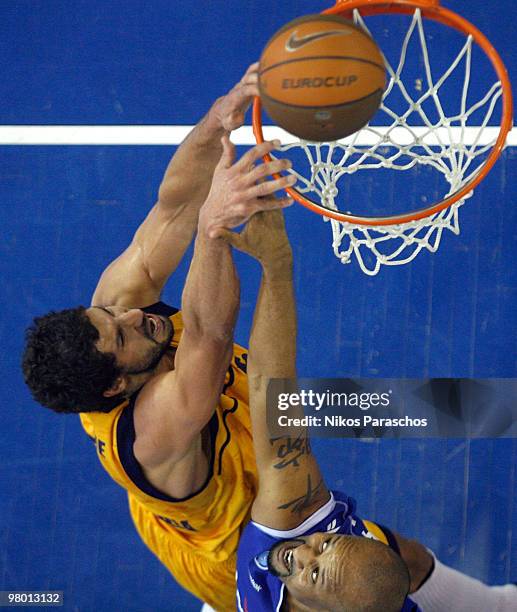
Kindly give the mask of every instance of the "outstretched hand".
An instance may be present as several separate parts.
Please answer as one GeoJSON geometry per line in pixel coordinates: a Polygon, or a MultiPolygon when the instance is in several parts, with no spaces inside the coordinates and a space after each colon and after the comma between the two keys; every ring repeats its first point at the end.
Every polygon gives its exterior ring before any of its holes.
{"type": "Polygon", "coordinates": [[[265,268],[270,269],[273,265],[276,269],[290,267],[292,263],[292,250],[286,233],[283,212],[277,209],[264,212],[259,212],[252,216],[241,233],[232,232],[225,229],[218,230],[218,236],[230,243],[233,247],[249,255],[259,261],[265,268]]]}
{"type": "Polygon", "coordinates": [[[210,238],[218,238],[222,231],[234,228],[244,223],[258,212],[284,208],[293,204],[290,197],[276,198],[274,193],[294,184],[295,178],[291,175],[271,180],[263,180],[271,175],[287,169],[292,165],[289,160],[283,159],[255,165],[265,154],[269,153],[279,145],[278,141],[266,142],[257,145],[245,153],[239,160],[235,162],[235,149],[227,134],[222,137],[223,153],[214,173],[209,194],[200,211],[198,229],[210,238]]]}
{"type": "Polygon", "coordinates": [[[250,66],[240,81],[224,96],[219,99],[214,107],[214,111],[222,127],[229,132],[243,125],[245,119],[245,115],[254,97],[259,95],[258,84],[258,61],[250,66]]]}

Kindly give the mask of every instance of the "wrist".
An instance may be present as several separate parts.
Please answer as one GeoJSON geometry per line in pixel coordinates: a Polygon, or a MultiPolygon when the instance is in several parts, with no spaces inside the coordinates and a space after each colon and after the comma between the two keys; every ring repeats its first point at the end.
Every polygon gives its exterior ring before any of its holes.
{"type": "Polygon", "coordinates": [[[198,224],[197,233],[197,237],[199,241],[210,243],[214,243],[218,241],[218,239],[213,237],[214,228],[208,223],[204,223],[200,221],[198,224]]]}
{"type": "Polygon", "coordinates": [[[198,219],[197,236],[197,241],[207,245],[212,248],[217,247],[221,248],[223,246],[230,248],[230,246],[224,239],[217,235],[218,226],[213,221],[213,220],[209,214],[203,214],[203,210],[202,208],[198,219]]]}
{"type": "Polygon", "coordinates": [[[277,258],[261,262],[264,277],[266,280],[275,282],[282,281],[292,281],[293,273],[293,264],[292,257],[291,254],[277,258]]]}
{"type": "Polygon", "coordinates": [[[214,229],[214,225],[213,214],[211,214],[210,207],[207,203],[207,201],[205,201],[201,208],[199,213],[198,220],[197,232],[198,236],[208,239],[210,239],[210,235],[214,229]]]}
{"type": "Polygon", "coordinates": [[[224,129],[220,109],[224,96],[222,96],[216,100],[210,109],[205,118],[207,131],[212,134],[213,137],[222,137],[226,130],[224,129]]]}
{"type": "Polygon", "coordinates": [[[197,145],[203,148],[215,146],[219,149],[222,147],[220,141],[225,132],[221,120],[216,111],[216,102],[207,113],[197,124],[189,137],[195,137],[197,145]]]}

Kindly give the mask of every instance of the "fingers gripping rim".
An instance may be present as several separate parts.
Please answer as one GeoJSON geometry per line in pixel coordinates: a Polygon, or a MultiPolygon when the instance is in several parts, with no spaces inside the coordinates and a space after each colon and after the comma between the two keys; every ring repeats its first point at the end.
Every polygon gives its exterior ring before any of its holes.
{"type": "MultiPolygon", "coordinates": [[[[400,215],[383,217],[356,216],[329,209],[300,193],[294,188],[286,188],[287,193],[295,200],[318,214],[343,222],[367,226],[387,226],[407,223],[432,216],[466,197],[487,175],[498,159],[505,145],[506,139],[513,122],[513,103],[511,85],[504,63],[488,39],[471,23],[459,15],[439,5],[438,0],[375,0],[338,0],[337,5],[323,12],[327,14],[339,14],[350,18],[353,9],[360,9],[363,16],[394,13],[410,14],[419,8],[423,17],[439,22],[471,37],[483,50],[489,59],[500,81],[502,88],[502,118],[500,130],[496,141],[487,159],[474,176],[455,193],[423,209],[400,215]]],[[[253,132],[258,143],[263,142],[260,98],[255,98],[253,106],[253,132]]],[[[263,161],[271,161],[271,156],[266,155],[263,161]]]]}

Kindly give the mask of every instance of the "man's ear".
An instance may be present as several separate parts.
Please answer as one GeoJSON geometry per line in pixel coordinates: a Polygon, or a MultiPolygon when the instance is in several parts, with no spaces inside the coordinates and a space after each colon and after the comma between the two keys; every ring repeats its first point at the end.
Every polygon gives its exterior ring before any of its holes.
{"type": "Polygon", "coordinates": [[[120,394],[124,392],[127,387],[128,381],[125,376],[119,376],[115,381],[111,387],[103,392],[103,397],[112,397],[120,394]]]}

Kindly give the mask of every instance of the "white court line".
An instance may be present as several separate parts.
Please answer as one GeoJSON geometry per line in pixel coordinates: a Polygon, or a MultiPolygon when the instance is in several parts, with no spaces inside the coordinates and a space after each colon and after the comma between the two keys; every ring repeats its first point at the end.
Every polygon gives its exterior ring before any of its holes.
{"type": "MultiPolygon", "coordinates": [[[[2,125],[0,129],[0,145],[177,145],[181,143],[194,126],[190,125],[32,125],[2,125]]],[[[255,144],[251,126],[244,126],[232,133],[232,141],[239,145],[251,145],[255,144]]],[[[264,136],[267,139],[279,138],[284,144],[294,139],[278,127],[264,126],[264,136]]],[[[484,128],[479,144],[487,144],[496,138],[499,128],[495,127],[484,128]]],[[[371,145],[378,141],[377,137],[365,130],[355,144],[360,145],[371,145]]],[[[479,132],[480,127],[469,127],[465,129],[464,142],[468,145],[474,142],[479,132]]],[[[403,129],[397,127],[397,131],[392,131],[391,138],[404,145],[408,142],[407,132],[403,129]]],[[[509,133],[507,142],[508,146],[517,146],[517,127],[509,133]]],[[[448,129],[441,128],[440,137],[444,143],[449,141],[448,129]]],[[[451,128],[455,143],[459,140],[459,128],[451,128]]],[[[421,135],[426,128],[412,128],[417,135],[421,135]]],[[[426,138],[425,142],[431,146],[437,142],[426,138]]],[[[376,131],[383,133],[388,128],[376,127],[376,131]]]]}

